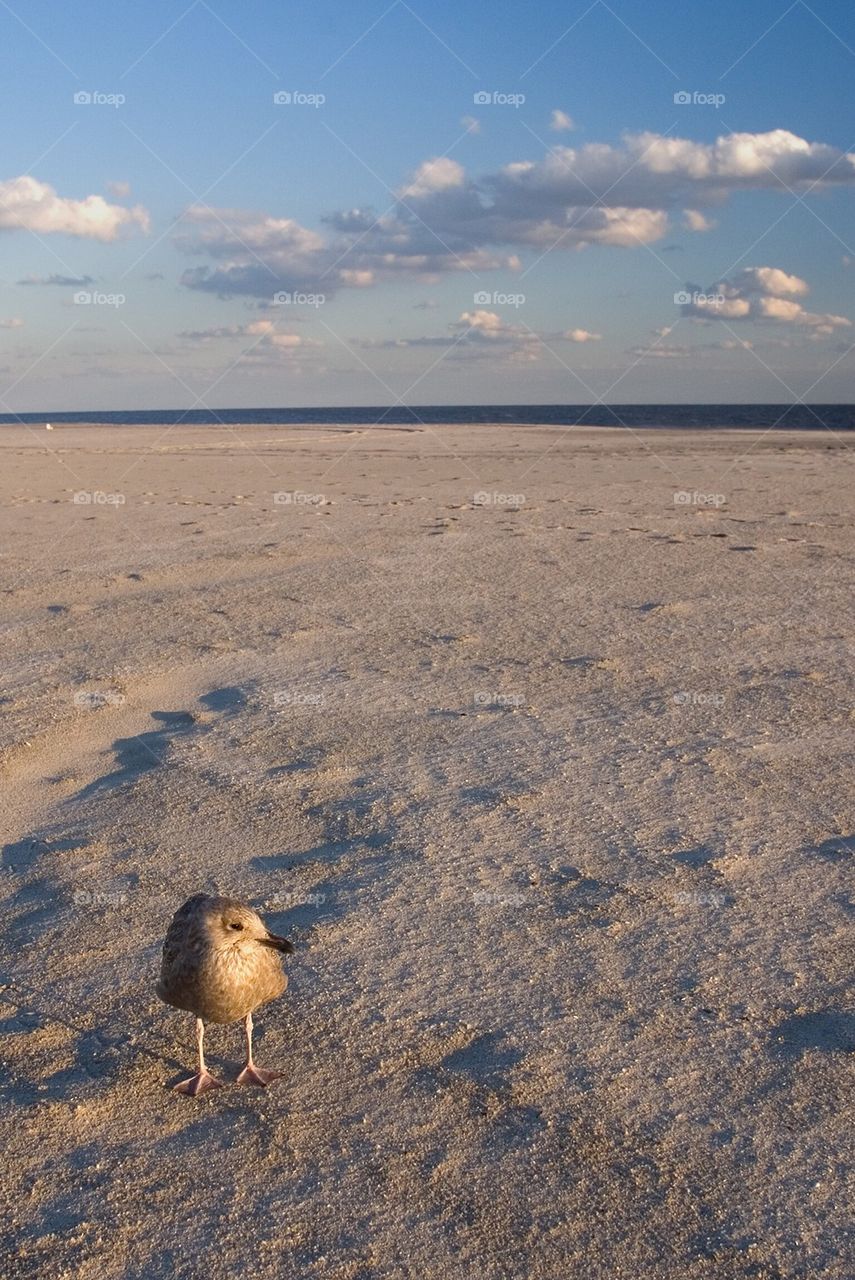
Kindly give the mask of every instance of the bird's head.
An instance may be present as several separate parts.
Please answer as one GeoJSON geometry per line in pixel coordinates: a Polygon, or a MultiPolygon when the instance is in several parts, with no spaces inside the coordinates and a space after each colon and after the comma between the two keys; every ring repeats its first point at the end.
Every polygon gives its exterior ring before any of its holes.
{"type": "Polygon", "coordinates": [[[206,932],[211,943],[216,950],[227,949],[245,953],[260,947],[273,949],[286,954],[293,953],[294,947],[290,941],[270,932],[259,915],[250,908],[236,901],[225,899],[214,899],[206,919],[206,932]]]}

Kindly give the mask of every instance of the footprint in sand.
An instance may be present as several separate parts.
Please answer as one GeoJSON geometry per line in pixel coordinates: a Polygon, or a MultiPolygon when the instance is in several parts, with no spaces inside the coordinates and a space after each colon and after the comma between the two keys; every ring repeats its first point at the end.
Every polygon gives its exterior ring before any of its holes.
{"type": "Polygon", "coordinates": [[[636,607],[637,611],[644,614],[654,614],[661,613],[669,615],[682,616],[690,614],[693,610],[693,603],[686,601],[662,602],[652,601],[636,607]]]}

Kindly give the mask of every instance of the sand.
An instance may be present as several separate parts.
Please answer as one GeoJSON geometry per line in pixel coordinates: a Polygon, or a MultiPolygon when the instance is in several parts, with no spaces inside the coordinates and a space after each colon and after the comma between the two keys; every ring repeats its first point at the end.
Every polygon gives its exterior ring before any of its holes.
{"type": "MultiPolygon", "coordinates": [[[[843,1280],[853,1274],[845,1238],[855,1014],[847,997],[855,820],[852,803],[853,441],[826,434],[632,432],[529,427],[172,429],[55,427],[54,431],[0,430],[3,572],[2,1058],[5,1274],[11,1277],[238,1277],[346,1280],[542,1280],[843,1280]],[[190,1101],[170,1091],[194,1056],[192,1017],[168,1010],[154,995],[162,938],[175,907],[195,891],[237,895],[296,944],[287,994],[257,1018],[257,1058],[287,1073],[266,1091],[229,1087],[190,1101]]],[[[242,1061],[241,1028],[209,1028],[205,1052],[215,1073],[233,1079],[242,1061]]]]}

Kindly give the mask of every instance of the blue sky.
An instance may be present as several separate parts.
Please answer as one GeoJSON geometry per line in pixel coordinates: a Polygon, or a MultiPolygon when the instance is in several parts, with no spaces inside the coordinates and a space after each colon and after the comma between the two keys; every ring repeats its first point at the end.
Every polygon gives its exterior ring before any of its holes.
{"type": "Polygon", "coordinates": [[[7,126],[0,176],[0,412],[127,408],[503,402],[850,400],[855,366],[855,157],[855,11],[831,0],[675,5],[656,0],[541,5],[468,3],[241,4],[218,0],[122,7],[96,1],[68,8],[33,0],[0,9],[4,65],[0,88],[7,126]]]}

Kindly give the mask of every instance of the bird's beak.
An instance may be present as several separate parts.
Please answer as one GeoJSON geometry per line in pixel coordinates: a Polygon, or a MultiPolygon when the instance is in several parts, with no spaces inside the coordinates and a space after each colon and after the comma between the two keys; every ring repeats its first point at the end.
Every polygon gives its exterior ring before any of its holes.
{"type": "Polygon", "coordinates": [[[266,938],[260,939],[260,942],[264,945],[281,952],[287,954],[293,953],[295,949],[292,943],[288,940],[282,937],[272,934],[268,934],[266,938]]]}

